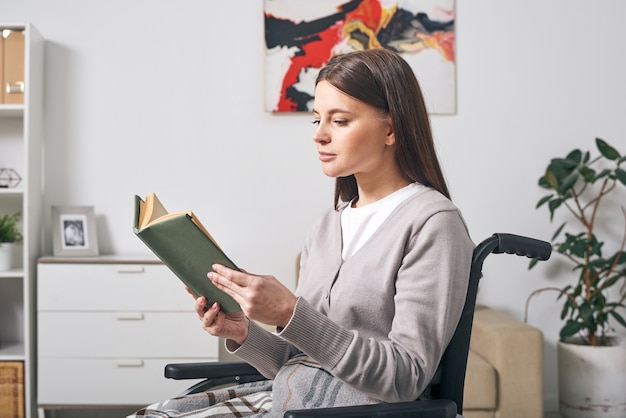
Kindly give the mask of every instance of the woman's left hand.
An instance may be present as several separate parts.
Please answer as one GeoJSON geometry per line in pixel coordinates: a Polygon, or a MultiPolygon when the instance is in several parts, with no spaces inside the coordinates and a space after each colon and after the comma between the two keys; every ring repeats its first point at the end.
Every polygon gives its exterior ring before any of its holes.
{"type": "Polygon", "coordinates": [[[208,273],[208,277],[218,289],[222,290],[239,303],[247,317],[265,324],[274,326],[285,327],[293,314],[297,298],[292,292],[273,276],[267,275],[263,276],[250,274],[244,271],[237,271],[218,264],[212,265],[213,271],[208,273]]]}

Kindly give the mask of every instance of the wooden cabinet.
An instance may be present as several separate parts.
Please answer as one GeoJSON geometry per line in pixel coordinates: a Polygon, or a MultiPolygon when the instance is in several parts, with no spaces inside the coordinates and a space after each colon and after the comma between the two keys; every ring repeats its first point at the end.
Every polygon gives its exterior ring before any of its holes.
{"type": "MultiPolygon", "coordinates": [[[[32,25],[25,23],[4,23],[0,21],[2,68],[0,72],[2,91],[0,102],[0,204],[0,215],[21,212],[24,241],[15,254],[11,268],[0,272],[0,368],[13,370],[14,363],[21,363],[22,377],[15,387],[22,406],[12,417],[34,416],[34,402],[33,392],[35,372],[34,361],[34,322],[32,317],[35,288],[35,272],[36,260],[41,254],[42,231],[41,224],[42,191],[43,75],[44,40],[32,25]],[[11,32],[19,36],[11,36],[11,44],[6,51],[5,38],[11,32]],[[16,71],[22,73],[22,79],[14,77],[16,71]],[[7,82],[11,93],[10,98],[6,94],[7,82]],[[12,42],[17,39],[17,46],[12,42]]],[[[8,391],[0,391],[0,405],[14,404],[14,399],[6,399],[8,391]]]]}
{"type": "Polygon", "coordinates": [[[217,361],[219,354],[219,340],[204,332],[193,308],[193,300],[186,292],[183,285],[164,265],[154,261],[102,256],[70,260],[58,257],[45,257],[38,261],[38,402],[42,407],[80,405],[145,405],[172,397],[196,382],[168,380],[163,377],[164,366],[168,363],[183,362],[217,361]]]}

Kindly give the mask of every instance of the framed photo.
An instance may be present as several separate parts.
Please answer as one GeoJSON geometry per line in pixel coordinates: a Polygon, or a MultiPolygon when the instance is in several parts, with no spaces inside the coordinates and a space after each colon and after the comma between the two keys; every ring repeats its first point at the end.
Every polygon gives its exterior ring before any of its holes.
{"type": "Polygon", "coordinates": [[[55,256],[94,256],[99,254],[94,209],[92,206],[52,206],[53,252],[55,256]]]}

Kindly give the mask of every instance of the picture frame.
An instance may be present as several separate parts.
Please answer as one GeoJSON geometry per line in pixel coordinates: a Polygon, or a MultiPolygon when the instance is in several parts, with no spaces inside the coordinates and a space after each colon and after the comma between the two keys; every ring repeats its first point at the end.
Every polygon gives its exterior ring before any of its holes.
{"type": "Polygon", "coordinates": [[[52,220],[53,252],[54,256],[97,256],[99,253],[94,206],[52,206],[52,220]]]}

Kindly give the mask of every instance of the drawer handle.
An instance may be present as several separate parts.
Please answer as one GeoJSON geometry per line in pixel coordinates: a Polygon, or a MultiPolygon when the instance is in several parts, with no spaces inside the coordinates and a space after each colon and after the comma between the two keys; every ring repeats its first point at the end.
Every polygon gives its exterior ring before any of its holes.
{"type": "Polygon", "coordinates": [[[119,312],[121,313],[116,313],[116,316],[117,320],[144,320],[144,314],[139,312],[119,312]]]}
{"type": "Polygon", "coordinates": [[[142,360],[123,359],[125,360],[117,360],[116,363],[117,367],[121,368],[130,367],[142,367],[145,365],[144,364],[143,360],[142,360]]]}
{"type": "Polygon", "coordinates": [[[130,273],[144,273],[145,270],[143,266],[134,266],[131,265],[127,266],[120,266],[116,267],[116,272],[121,274],[130,273]]]}

